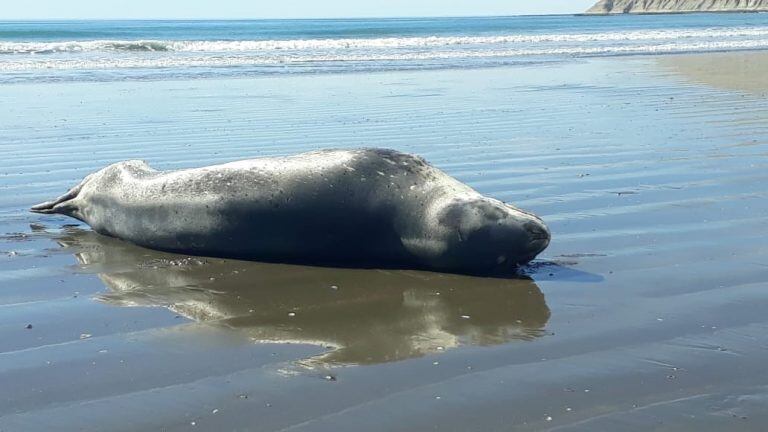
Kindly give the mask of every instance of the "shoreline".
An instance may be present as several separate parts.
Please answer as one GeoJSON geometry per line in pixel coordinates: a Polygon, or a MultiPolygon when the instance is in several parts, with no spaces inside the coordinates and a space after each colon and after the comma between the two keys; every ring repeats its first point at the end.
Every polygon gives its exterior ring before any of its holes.
{"type": "Polygon", "coordinates": [[[32,86],[50,84],[81,84],[85,85],[119,83],[193,82],[202,81],[254,80],[261,79],[326,76],[384,75],[394,73],[414,74],[431,72],[438,73],[446,71],[510,69],[526,68],[555,67],[574,62],[579,63],[616,59],[650,59],[674,57],[704,57],[712,55],[727,56],[748,56],[752,54],[759,56],[764,53],[768,53],[768,48],[749,48],[736,50],[714,50],[703,52],[672,52],[650,53],[636,53],[584,56],[577,56],[566,58],[556,58],[536,60],[522,60],[514,64],[502,64],[448,67],[440,66],[418,69],[398,68],[375,70],[345,71],[308,71],[289,73],[259,73],[227,76],[190,76],[186,77],[97,80],[62,80],[38,82],[27,80],[23,80],[0,83],[0,86],[12,86],[25,85],[32,86]]]}

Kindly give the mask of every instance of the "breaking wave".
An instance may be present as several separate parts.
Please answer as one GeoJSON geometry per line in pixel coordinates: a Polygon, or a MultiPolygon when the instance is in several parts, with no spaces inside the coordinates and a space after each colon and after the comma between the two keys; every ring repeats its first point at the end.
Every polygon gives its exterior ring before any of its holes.
{"type": "Polygon", "coordinates": [[[694,39],[713,39],[759,37],[768,36],[768,27],[744,27],[742,28],[717,28],[690,30],[651,30],[602,33],[554,34],[526,34],[487,36],[448,36],[318,39],[272,40],[225,40],[207,41],[197,40],[107,40],[40,42],[0,42],[0,54],[38,54],[104,52],[252,52],[286,50],[333,50],[356,49],[441,47],[462,46],[490,46],[518,44],[614,42],[689,40],[694,39]]]}
{"type": "Polygon", "coordinates": [[[439,52],[431,51],[427,52],[337,55],[331,54],[316,54],[273,56],[206,56],[120,57],[85,59],[59,58],[39,58],[0,62],[0,71],[18,71],[50,69],[65,70],[143,68],[216,67],[224,67],[332,63],[390,62],[395,64],[413,61],[509,58],[540,56],[588,56],[644,54],[682,53],[731,50],[768,49],[768,40],[718,42],[685,44],[661,44],[630,46],[592,47],[576,47],[545,49],[522,49],[483,51],[468,51],[464,50],[439,52]]]}

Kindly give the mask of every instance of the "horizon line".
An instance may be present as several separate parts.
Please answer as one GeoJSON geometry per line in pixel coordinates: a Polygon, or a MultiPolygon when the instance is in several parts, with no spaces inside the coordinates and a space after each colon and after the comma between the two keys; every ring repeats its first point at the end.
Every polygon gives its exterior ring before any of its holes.
{"type": "Polygon", "coordinates": [[[210,18],[194,17],[195,18],[175,17],[127,18],[114,17],[92,18],[8,18],[0,19],[0,23],[7,22],[42,22],[65,21],[248,21],[283,20],[287,21],[316,20],[344,20],[385,19],[424,19],[447,18],[501,18],[524,17],[555,16],[579,16],[584,13],[572,13],[534,14],[486,15],[441,15],[419,16],[414,15],[392,16],[381,16],[375,15],[367,16],[345,17],[250,17],[245,18],[223,17],[214,17],[210,18]]]}

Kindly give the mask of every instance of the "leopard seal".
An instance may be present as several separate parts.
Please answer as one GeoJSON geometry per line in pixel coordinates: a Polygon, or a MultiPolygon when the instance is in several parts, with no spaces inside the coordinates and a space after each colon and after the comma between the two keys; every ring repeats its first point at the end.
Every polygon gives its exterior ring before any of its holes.
{"type": "Polygon", "coordinates": [[[386,149],[357,149],[353,150],[323,150],[282,157],[252,159],[205,167],[159,172],[143,161],[133,160],[116,163],[87,176],[82,182],[57,199],[34,206],[30,211],[46,214],[63,214],[86,222],[94,231],[152,249],[192,254],[278,262],[297,262],[358,267],[374,266],[416,268],[459,273],[484,273],[513,268],[531,260],[548,246],[551,233],[539,217],[498,200],[484,196],[416,156],[386,149]]]}

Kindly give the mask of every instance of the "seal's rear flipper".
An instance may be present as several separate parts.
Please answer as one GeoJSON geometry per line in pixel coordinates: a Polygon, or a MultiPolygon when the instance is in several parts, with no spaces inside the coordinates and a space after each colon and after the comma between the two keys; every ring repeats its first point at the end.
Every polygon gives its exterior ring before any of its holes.
{"type": "Polygon", "coordinates": [[[71,209],[66,203],[76,197],[79,193],[82,187],[80,184],[65,194],[52,201],[48,201],[34,206],[30,208],[30,211],[43,214],[53,214],[57,213],[64,214],[68,214],[71,209]]]}
{"type": "Polygon", "coordinates": [[[39,204],[38,204],[30,208],[30,211],[35,213],[48,214],[54,213],[53,211],[54,201],[49,201],[39,204]]]}

